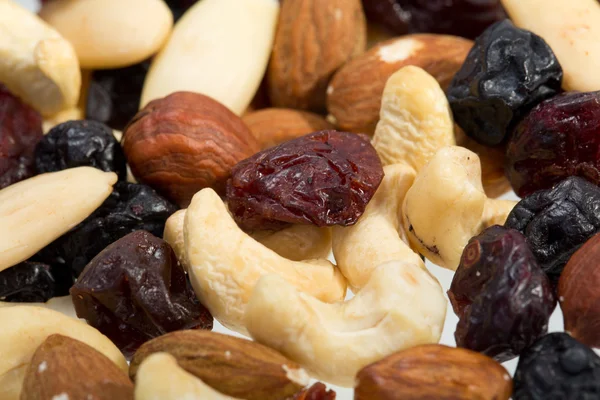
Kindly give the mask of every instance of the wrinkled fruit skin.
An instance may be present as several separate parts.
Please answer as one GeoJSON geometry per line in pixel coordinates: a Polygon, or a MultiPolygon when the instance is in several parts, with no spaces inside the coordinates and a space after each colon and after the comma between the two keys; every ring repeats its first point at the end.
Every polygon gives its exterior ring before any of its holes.
{"type": "Polygon", "coordinates": [[[523,350],[547,332],[549,318],[555,308],[556,302],[551,283],[539,266],[528,245],[524,236],[518,231],[498,226],[492,226],[470,240],[463,252],[460,264],[455,274],[448,294],[455,313],[460,317],[455,334],[457,346],[480,352],[503,362],[518,356],[523,350]]]}
{"type": "Polygon", "coordinates": [[[600,188],[582,178],[576,177],[569,177],[551,189],[538,191],[522,200],[518,203],[508,216],[505,227],[515,229],[524,234],[531,249],[541,267],[550,278],[553,283],[557,282],[564,267],[571,256],[591,237],[600,230],[600,188]]]}
{"type": "Polygon", "coordinates": [[[581,176],[593,183],[600,184],[600,92],[591,92],[587,93],[569,92],[544,101],[533,109],[516,128],[507,148],[507,173],[513,188],[519,196],[524,197],[538,190],[549,188],[569,176],[581,176]]]}
{"type": "Polygon", "coordinates": [[[313,224],[318,226],[351,225],[358,220],[383,178],[382,164],[375,150],[369,142],[356,134],[333,131],[321,131],[289,141],[278,146],[260,152],[236,165],[227,184],[227,199],[229,208],[238,224],[244,229],[278,229],[290,223],[313,224]]]}
{"type": "Polygon", "coordinates": [[[34,155],[35,147],[43,136],[41,115],[14,96],[0,83],[0,189],[22,180],[32,177],[35,173],[34,162],[34,155]]]}
{"type": "Polygon", "coordinates": [[[0,272],[0,301],[13,302],[45,302],[54,297],[67,295],[73,282],[70,272],[65,268],[54,268],[44,264],[32,262],[24,262],[0,272]]]}
{"type": "Polygon", "coordinates": [[[557,94],[561,89],[563,71],[554,53],[542,38],[530,32],[515,27],[508,19],[489,27],[476,41],[464,64],[455,76],[447,91],[449,101],[456,122],[466,134],[484,145],[492,146],[501,144],[515,124],[530,110],[540,102],[557,94]]]}
{"type": "Polygon", "coordinates": [[[35,153],[35,162],[37,173],[44,173],[85,166],[91,166],[107,172],[116,172],[120,180],[125,180],[127,175],[125,156],[121,147],[108,126],[95,121],[77,120],[60,124],[50,130],[38,144],[35,153]]]}
{"type": "Polygon", "coordinates": [[[208,310],[199,303],[173,250],[166,242],[145,231],[136,231],[120,239],[106,248],[87,265],[74,286],[70,290],[78,317],[83,319],[111,339],[122,351],[126,357],[131,357],[144,342],[172,331],[186,329],[212,329],[213,319],[208,310]]]}
{"type": "Polygon", "coordinates": [[[98,209],[89,217],[70,231],[49,245],[33,258],[54,265],[70,266],[73,276],[77,277],[88,263],[107,246],[130,233],[139,230],[145,230],[158,237],[162,237],[165,223],[169,216],[177,210],[175,206],[160,196],[148,186],[123,182],[117,182],[112,193],[98,209]]]}
{"type": "Polygon", "coordinates": [[[322,382],[317,382],[310,387],[301,391],[292,397],[291,400],[336,400],[336,395],[335,391],[326,389],[328,388],[322,382]]]}
{"type": "Polygon", "coordinates": [[[518,400],[557,400],[568,399],[591,400],[600,398],[600,359],[592,349],[582,344],[565,333],[552,333],[543,337],[522,353],[514,377],[514,388],[513,399],[518,400]]]}

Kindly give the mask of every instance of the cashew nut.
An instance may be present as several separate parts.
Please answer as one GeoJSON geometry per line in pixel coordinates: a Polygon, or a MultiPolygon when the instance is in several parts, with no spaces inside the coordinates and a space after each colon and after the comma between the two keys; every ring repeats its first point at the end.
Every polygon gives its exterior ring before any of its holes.
{"type": "Polygon", "coordinates": [[[175,358],[167,353],[155,353],[146,358],[140,366],[136,376],[136,383],[134,396],[135,400],[235,400],[235,398],[228,396],[216,391],[206,384],[200,379],[182,369],[178,364],[175,358]]]}
{"type": "Polygon", "coordinates": [[[435,154],[440,148],[456,144],[454,133],[454,126],[451,111],[445,94],[436,80],[424,70],[415,66],[405,66],[395,73],[387,80],[382,99],[380,117],[372,142],[384,165],[403,163],[411,166],[418,172],[435,154]]]}
{"type": "Polygon", "coordinates": [[[52,334],[61,334],[81,341],[91,346],[106,356],[125,372],[129,369],[127,363],[120,351],[112,342],[93,327],[55,311],[43,308],[31,306],[17,306],[13,307],[0,308],[0,324],[2,331],[0,338],[0,399],[7,400],[18,400],[27,368],[35,351],[44,340],[52,334]]]}
{"type": "Polygon", "coordinates": [[[471,238],[480,232],[483,227],[506,218],[512,207],[506,201],[489,199],[485,195],[481,181],[481,168],[479,157],[474,153],[461,147],[453,146],[439,150],[429,163],[418,174],[413,185],[407,192],[402,210],[404,225],[410,242],[417,250],[431,261],[443,267],[454,270],[458,267],[463,249],[471,238]]]}
{"type": "MultiPolygon", "coordinates": [[[[45,308],[59,312],[71,318],[78,319],[74,307],[72,299],[70,295],[66,296],[56,297],[49,300],[45,303],[26,303],[8,302],[4,302],[0,301],[0,308],[14,307],[23,306],[29,306],[45,308]]],[[[81,321],[85,323],[82,319],[81,321]]]]}
{"type": "Polygon", "coordinates": [[[189,264],[188,271],[195,291],[199,299],[224,326],[241,333],[246,333],[244,325],[244,315],[247,302],[256,283],[262,275],[273,273],[279,274],[294,287],[327,302],[342,301],[345,297],[347,283],[337,268],[325,260],[317,260],[306,262],[298,262],[285,259],[256,241],[242,231],[229,214],[225,205],[217,194],[211,189],[203,189],[195,195],[185,215],[184,234],[185,254],[189,264]]]}
{"type": "Polygon", "coordinates": [[[411,167],[403,164],[395,164],[384,167],[385,175],[376,193],[367,206],[364,213],[355,225],[347,227],[333,227],[333,251],[338,268],[347,279],[352,289],[356,292],[367,283],[373,270],[383,263],[394,260],[402,260],[426,268],[419,256],[410,248],[401,223],[402,217],[401,209],[405,194],[414,182],[415,172],[411,167]]]}
{"type": "Polygon", "coordinates": [[[314,377],[342,386],[353,386],[356,373],[363,367],[397,351],[427,343],[437,343],[440,338],[444,324],[447,301],[437,280],[421,267],[413,264],[394,261],[378,267],[372,274],[368,282],[354,298],[344,303],[326,304],[304,293],[300,293],[279,276],[269,275],[261,278],[256,286],[248,304],[246,316],[246,326],[252,337],[257,341],[281,352],[307,369],[314,377]]]}
{"type": "Polygon", "coordinates": [[[78,60],[72,45],[63,38],[52,28],[34,14],[12,1],[0,1],[0,69],[0,81],[6,85],[9,90],[44,115],[51,115],[68,108],[74,107],[78,100],[81,83],[81,76],[78,60]]]}

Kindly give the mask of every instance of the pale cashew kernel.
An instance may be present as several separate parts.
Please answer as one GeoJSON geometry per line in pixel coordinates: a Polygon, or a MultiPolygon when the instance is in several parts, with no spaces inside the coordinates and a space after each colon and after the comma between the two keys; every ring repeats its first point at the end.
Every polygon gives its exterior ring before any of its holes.
{"type": "MultiPolygon", "coordinates": [[[[23,306],[29,306],[47,308],[61,313],[71,318],[78,319],[75,310],[71,295],[66,295],[68,296],[56,297],[49,300],[45,303],[32,303],[10,302],[6,302],[0,301],[0,308],[14,307],[23,306]]],[[[85,320],[80,320],[85,323],[85,320]]]]}
{"type": "Polygon", "coordinates": [[[229,214],[225,205],[219,196],[211,189],[203,189],[195,195],[185,215],[184,232],[185,256],[189,263],[188,271],[195,291],[199,299],[223,325],[237,332],[246,333],[244,325],[244,313],[253,288],[261,276],[271,273],[277,273],[294,287],[327,302],[342,301],[345,297],[347,282],[336,267],[326,260],[317,260],[306,262],[297,262],[286,259],[259,243],[241,230],[229,214]]]}
{"type": "Polygon", "coordinates": [[[307,294],[298,292],[288,283],[277,275],[265,276],[258,282],[247,307],[246,326],[254,339],[279,351],[308,370],[315,378],[343,386],[353,386],[356,373],[363,367],[397,351],[422,344],[439,342],[444,323],[447,301],[440,285],[429,272],[417,265],[395,261],[379,266],[372,274],[368,282],[354,298],[346,302],[333,304],[326,304],[307,294]]]}

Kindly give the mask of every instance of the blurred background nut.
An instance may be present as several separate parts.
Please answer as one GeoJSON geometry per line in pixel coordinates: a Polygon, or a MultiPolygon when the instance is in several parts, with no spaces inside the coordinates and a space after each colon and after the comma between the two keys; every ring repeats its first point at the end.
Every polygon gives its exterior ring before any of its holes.
{"type": "Polygon", "coordinates": [[[223,194],[232,166],[259,151],[259,144],[241,119],[216,101],[204,95],[188,92],[178,92],[164,98],[151,102],[138,113],[125,130],[122,143],[128,162],[136,179],[152,187],[167,198],[182,207],[186,207],[195,193],[208,186],[223,194]]]}

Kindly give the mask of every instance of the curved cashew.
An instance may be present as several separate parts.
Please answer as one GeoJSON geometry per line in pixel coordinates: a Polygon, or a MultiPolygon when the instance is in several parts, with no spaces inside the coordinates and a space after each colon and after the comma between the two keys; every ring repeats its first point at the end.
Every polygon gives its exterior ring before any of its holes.
{"type": "Polygon", "coordinates": [[[2,331],[0,338],[0,398],[4,400],[18,400],[19,398],[24,377],[34,352],[45,339],[52,334],[61,334],[81,341],[91,346],[109,358],[123,371],[127,372],[128,368],[127,362],[120,351],[112,342],[93,327],[55,311],[43,308],[30,306],[17,306],[13,307],[0,308],[0,324],[2,331]]]}
{"type": "MultiPolygon", "coordinates": [[[[483,227],[506,219],[511,208],[510,203],[500,200],[488,199],[484,193],[481,181],[481,168],[479,157],[474,153],[461,147],[451,146],[440,150],[420,172],[406,195],[402,209],[404,225],[410,242],[417,250],[431,261],[443,267],[454,270],[458,267],[463,249],[471,238],[480,232],[483,227]]],[[[512,202],[513,207],[517,202],[512,202]]]]}
{"type": "Polygon", "coordinates": [[[364,213],[355,225],[347,227],[333,227],[333,251],[337,265],[355,292],[359,290],[367,283],[373,270],[383,263],[394,260],[402,260],[426,268],[419,256],[407,245],[408,241],[401,223],[402,216],[401,209],[404,197],[414,181],[415,173],[411,167],[401,164],[395,164],[384,167],[385,175],[376,193],[367,206],[364,213]]]}
{"type": "MultiPolygon", "coordinates": [[[[78,319],[74,307],[72,299],[70,295],[66,296],[56,297],[49,300],[45,303],[36,303],[4,302],[0,301],[0,308],[27,306],[29,306],[45,308],[59,312],[71,318],[78,319]]],[[[86,323],[84,320],[80,320],[84,323],[86,323]]]]}
{"type": "Polygon", "coordinates": [[[381,266],[373,272],[368,282],[354,298],[344,303],[326,304],[304,293],[300,293],[284,280],[276,275],[265,276],[258,282],[247,307],[246,326],[254,339],[281,352],[307,369],[317,378],[342,386],[353,386],[356,373],[363,367],[397,351],[425,343],[437,343],[440,338],[444,324],[447,302],[441,287],[435,278],[425,270],[416,265],[394,261],[381,266]]]}
{"type": "Polygon", "coordinates": [[[235,398],[225,395],[213,389],[207,385],[200,379],[182,369],[178,364],[175,358],[167,353],[155,353],[146,358],[140,366],[136,376],[136,383],[134,396],[135,400],[235,400],[235,398]]]}
{"type": "Polygon", "coordinates": [[[254,286],[261,276],[271,273],[279,274],[294,287],[327,302],[339,301],[345,299],[346,281],[337,268],[325,260],[317,260],[309,262],[295,262],[284,258],[257,242],[241,230],[229,214],[225,205],[217,194],[211,189],[203,189],[195,195],[185,215],[184,232],[185,254],[189,264],[189,272],[193,287],[200,300],[223,325],[235,331],[246,333],[244,326],[244,312],[254,286]]]}

